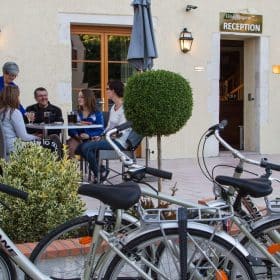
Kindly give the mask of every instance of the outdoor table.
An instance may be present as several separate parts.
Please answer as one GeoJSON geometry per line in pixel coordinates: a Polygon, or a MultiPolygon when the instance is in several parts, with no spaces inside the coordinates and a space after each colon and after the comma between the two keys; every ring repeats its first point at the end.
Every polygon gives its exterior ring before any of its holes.
{"type": "Polygon", "coordinates": [[[67,133],[69,129],[73,129],[90,128],[102,128],[103,126],[99,124],[86,124],[80,123],[74,124],[68,123],[70,124],[60,123],[52,123],[48,124],[42,123],[32,123],[26,124],[26,128],[39,129],[43,131],[43,138],[46,138],[49,130],[56,130],[61,129],[62,131],[62,143],[66,144],[67,133]]]}

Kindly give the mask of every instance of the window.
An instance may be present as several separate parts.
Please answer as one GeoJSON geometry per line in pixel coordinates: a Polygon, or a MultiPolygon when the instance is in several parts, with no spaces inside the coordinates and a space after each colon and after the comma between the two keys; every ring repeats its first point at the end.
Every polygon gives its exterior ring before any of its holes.
{"type": "Polygon", "coordinates": [[[77,94],[81,88],[91,88],[95,93],[99,106],[100,110],[108,110],[110,106],[107,99],[105,92],[107,82],[111,79],[118,79],[125,83],[135,70],[130,66],[126,60],[130,39],[131,28],[114,27],[92,26],[72,25],[71,30],[72,56],[72,92],[73,108],[76,108],[77,102],[77,94]]]}

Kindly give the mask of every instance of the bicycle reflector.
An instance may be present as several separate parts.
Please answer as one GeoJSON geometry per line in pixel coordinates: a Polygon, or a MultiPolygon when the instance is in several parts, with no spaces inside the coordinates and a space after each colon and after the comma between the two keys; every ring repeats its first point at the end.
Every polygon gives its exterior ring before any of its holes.
{"type": "Polygon", "coordinates": [[[225,271],[221,270],[218,270],[216,271],[215,280],[227,280],[229,279],[225,271]]]}
{"type": "Polygon", "coordinates": [[[87,236],[83,237],[79,239],[79,243],[82,245],[86,245],[91,243],[92,239],[92,237],[90,236],[87,236]]]}
{"type": "Polygon", "coordinates": [[[279,252],[280,250],[280,243],[277,243],[273,244],[269,246],[268,245],[267,251],[271,254],[275,254],[279,252]]]}

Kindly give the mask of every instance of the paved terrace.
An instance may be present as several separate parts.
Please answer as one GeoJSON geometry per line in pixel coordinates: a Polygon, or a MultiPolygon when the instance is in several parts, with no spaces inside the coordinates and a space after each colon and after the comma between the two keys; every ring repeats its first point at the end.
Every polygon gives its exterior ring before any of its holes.
{"type": "MultiPolygon", "coordinates": [[[[163,193],[171,194],[170,188],[175,185],[178,190],[176,194],[179,198],[189,200],[193,202],[203,199],[213,197],[212,190],[212,184],[205,178],[200,170],[196,159],[191,158],[185,159],[163,160],[163,165],[162,169],[172,172],[173,176],[172,180],[163,180],[163,193]]],[[[212,157],[206,158],[207,165],[209,166],[210,170],[217,164],[230,165],[236,165],[239,161],[233,158],[229,152],[223,152],[217,157],[212,157]]],[[[262,155],[254,153],[245,153],[245,156],[259,161],[262,157],[266,157],[271,162],[280,164],[280,155],[262,155]]],[[[220,167],[215,170],[215,175],[227,175],[231,176],[233,173],[233,168],[220,167]]],[[[245,169],[261,174],[264,174],[264,169],[253,165],[245,164],[245,169]]],[[[94,209],[99,205],[97,201],[83,197],[87,205],[87,209],[94,209]]],[[[280,185],[275,184],[274,193],[270,196],[275,197],[280,197],[280,185]]],[[[110,166],[119,170],[121,165],[119,161],[110,161],[110,166]]],[[[280,172],[273,171],[272,176],[280,179],[280,172]]],[[[149,167],[156,167],[156,161],[149,161],[149,167]]],[[[137,164],[145,164],[144,159],[138,159],[137,164]]],[[[253,175],[243,173],[243,177],[253,177],[253,175]]],[[[263,205],[263,199],[258,199],[258,205],[263,205]]],[[[152,185],[157,186],[157,182],[153,182],[152,185]]]]}

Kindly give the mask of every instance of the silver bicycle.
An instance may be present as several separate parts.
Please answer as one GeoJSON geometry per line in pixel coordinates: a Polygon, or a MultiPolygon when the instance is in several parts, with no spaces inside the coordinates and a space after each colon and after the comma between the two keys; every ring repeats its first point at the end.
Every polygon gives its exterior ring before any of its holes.
{"type": "MultiPolygon", "coordinates": [[[[234,213],[227,207],[201,207],[198,213],[197,208],[182,212],[182,208],[176,209],[142,209],[140,204],[132,208],[139,218],[132,222],[125,220],[123,215],[114,216],[114,213],[119,213],[118,209],[127,209],[133,206],[139,199],[141,195],[139,185],[133,182],[127,182],[117,185],[98,185],[84,184],[79,189],[78,193],[99,199],[101,203],[98,214],[92,217],[87,216],[77,218],[62,225],[50,233],[37,245],[32,254],[31,259],[39,270],[53,279],[175,279],[256,279],[247,259],[249,255],[239,242],[231,237],[222,230],[223,221],[228,220],[234,213]],[[50,248],[55,248],[65,241],[76,244],[75,250],[70,250],[65,258],[58,249],[56,253],[48,254],[50,248]],[[213,218],[216,222],[214,227],[199,222],[209,223],[213,218]],[[193,210],[200,215],[193,217],[193,210]],[[108,206],[116,211],[108,211],[108,206]],[[205,217],[205,212],[209,214],[205,217]]],[[[136,170],[129,158],[118,149],[110,139],[111,135],[125,127],[121,126],[110,131],[106,136],[123,161],[132,166],[136,170]]],[[[169,173],[153,169],[142,168],[142,172],[147,172],[163,177],[170,177],[169,173]]],[[[31,279],[41,279],[32,275],[31,279]]],[[[27,275],[29,270],[24,270],[27,275]]]]}

